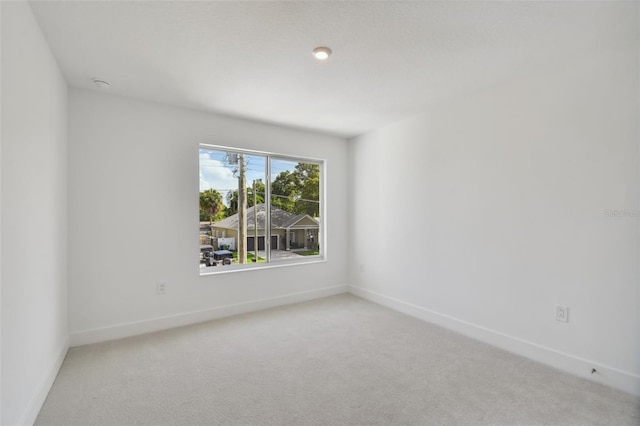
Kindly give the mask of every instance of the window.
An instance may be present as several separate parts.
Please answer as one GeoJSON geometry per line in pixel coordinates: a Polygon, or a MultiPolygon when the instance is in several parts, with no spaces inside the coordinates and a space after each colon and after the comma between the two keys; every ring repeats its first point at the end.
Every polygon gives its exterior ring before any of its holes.
{"type": "Polygon", "coordinates": [[[306,159],[274,154],[241,150],[207,145],[201,145],[199,151],[200,197],[200,270],[201,274],[297,263],[324,258],[324,246],[323,182],[324,161],[306,159]]]}

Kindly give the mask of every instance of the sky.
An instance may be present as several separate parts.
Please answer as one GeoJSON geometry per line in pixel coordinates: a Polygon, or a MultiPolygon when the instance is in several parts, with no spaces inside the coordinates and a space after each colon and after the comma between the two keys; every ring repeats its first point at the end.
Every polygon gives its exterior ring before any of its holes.
{"type": "MultiPolygon", "coordinates": [[[[237,165],[230,165],[225,151],[201,148],[199,154],[200,167],[199,168],[199,183],[200,191],[212,188],[220,192],[223,198],[223,202],[227,205],[226,200],[227,193],[238,188],[237,173],[234,177],[234,170],[237,169],[237,165]]],[[[251,186],[254,179],[261,179],[265,182],[265,174],[266,158],[261,156],[251,155],[245,154],[246,169],[246,177],[247,187],[251,186]]],[[[285,170],[293,171],[297,162],[272,159],[272,177],[285,170]]]]}

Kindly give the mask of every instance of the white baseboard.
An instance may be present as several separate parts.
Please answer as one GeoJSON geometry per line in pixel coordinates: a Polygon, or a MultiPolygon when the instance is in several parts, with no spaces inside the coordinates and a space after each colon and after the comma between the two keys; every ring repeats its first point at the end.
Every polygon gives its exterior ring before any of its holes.
{"type": "Polygon", "coordinates": [[[26,426],[30,426],[34,424],[41,409],[55,380],[65,358],[69,348],[69,340],[67,337],[64,341],[57,358],[37,388],[18,424],[26,426]]]}
{"type": "Polygon", "coordinates": [[[448,329],[486,343],[580,377],[624,391],[633,395],[640,396],[640,376],[635,374],[565,353],[461,320],[438,312],[356,286],[350,286],[349,291],[355,295],[395,310],[448,329]],[[590,373],[594,368],[598,371],[594,374],[590,373]]]}
{"type": "Polygon", "coordinates": [[[123,338],[207,321],[244,313],[251,312],[283,305],[301,302],[349,292],[346,285],[323,288],[310,291],[293,293],[285,295],[218,307],[206,310],[183,313],[175,315],[150,319],[136,322],[120,324],[111,326],[74,332],[70,334],[71,347],[123,338]]]}

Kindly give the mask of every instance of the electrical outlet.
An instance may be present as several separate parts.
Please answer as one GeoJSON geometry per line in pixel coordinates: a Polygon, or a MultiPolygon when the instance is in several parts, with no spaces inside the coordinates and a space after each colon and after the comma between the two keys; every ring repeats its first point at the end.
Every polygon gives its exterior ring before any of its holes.
{"type": "Polygon", "coordinates": [[[556,305],[556,320],[562,322],[569,322],[569,308],[568,306],[560,305],[556,305]]]}
{"type": "Polygon", "coordinates": [[[167,284],[163,282],[158,282],[157,284],[156,291],[158,295],[162,295],[167,293],[167,284]]]}

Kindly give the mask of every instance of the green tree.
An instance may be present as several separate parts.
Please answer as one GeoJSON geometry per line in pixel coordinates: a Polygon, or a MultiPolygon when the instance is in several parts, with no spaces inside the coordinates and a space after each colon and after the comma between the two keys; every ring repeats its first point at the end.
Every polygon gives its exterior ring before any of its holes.
{"type": "Polygon", "coordinates": [[[319,217],[320,184],[319,186],[320,170],[318,164],[304,163],[298,163],[293,173],[297,186],[298,196],[295,203],[295,213],[304,213],[314,217],[319,217]]]}
{"type": "MultiPolygon", "coordinates": [[[[256,182],[256,204],[260,204],[264,203],[265,199],[266,188],[264,183],[261,179],[256,182]]],[[[247,202],[248,207],[253,206],[254,197],[253,196],[253,187],[254,186],[247,188],[247,195],[248,193],[247,202]]]]}
{"type": "Polygon", "coordinates": [[[200,215],[202,219],[203,216],[210,221],[210,225],[214,221],[216,217],[223,207],[222,198],[221,194],[217,191],[213,189],[208,189],[200,192],[200,215]]]}
{"type": "MultiPolygon", "coordinates": [[[[226,199],[228,206],[225,211],[225,217],[232,216],[238,212],[238,190],[234,190],[227,193],[226,199]]],[[[257,203],[260,204],[265,202],[265,192],[266,190],[264,182],[260,180],[256,182],[256,193],[257,203]]],[[[249,207],[253,206],[253,186],[246,188],[247,200],[247,206],[249,207]]]]}
{"type": "MultiPolygon", "coordinates": [[[[303,214],[308,214],[313,217],[319,217],[320,183],[320,170],[318,165],[309,163],[298,163],[293,171],[281,171],[271,183],[271,200],[272,206],[292,213],[303,214]]],[[[227,193],[226,199],[228,207],[225,212],[226,217],[236,214],[238,210],[238,191],[234,190],[227,193]]],[[[256,183],[257,200],[258,204],[265,202],[265,185],[261,180],[256,183]]],[[[247,201],[247,207],[253,206],[253,187],[248,187],[246,193],[248,194],[247,201]]]]}
{"type": "Polygon", "coordinates": [[[286,211],[293,212],[295,211],[295,203],[296,199],[299,195],[299,184],[294,173],[289,171],[284,171],[277,175],[271,185],[271,192],[272,206],[279,208],[286,211]]]}
{"type": "Polygon", "coordinates": [[[315,164],[305,163],[298,163],[293,171],[284,171],[277,175],[273,182],[271,187],[272,199],[272,205],[289,212],[301,214],[308,214],[313,217],[319,217],[319,198],[320,187],[319,183],[320,173],[319,166],[315,164]]]}
{"type": "Polygon", "coordinates": [[[312,177],[305,180],[302,187],[300,199],[296,200],[296,213],[305,213],[313,217],[319,217],[319,177],[312,177]]]}

